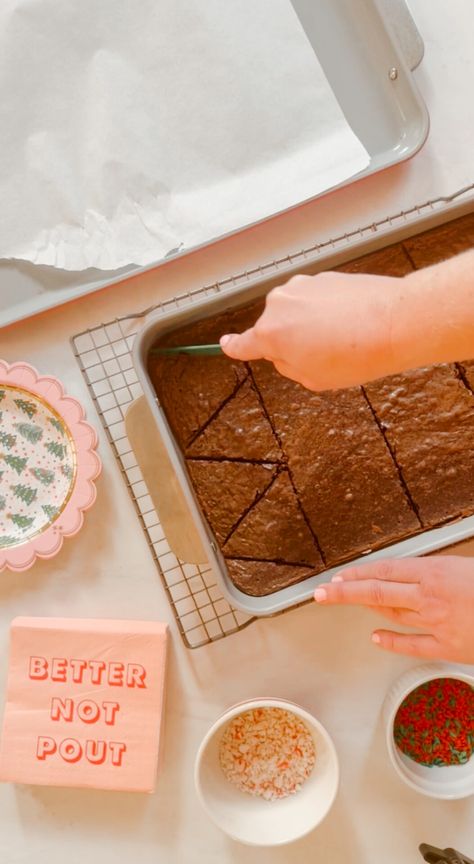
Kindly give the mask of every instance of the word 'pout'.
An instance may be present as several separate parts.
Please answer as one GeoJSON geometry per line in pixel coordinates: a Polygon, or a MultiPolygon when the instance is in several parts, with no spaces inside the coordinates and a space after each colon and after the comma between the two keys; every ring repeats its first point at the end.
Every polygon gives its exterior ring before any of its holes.
{"type": "Polygon", "coordinates": [[[73,738],[66,738],[58,743],[53,738],[46,736],[40,736],[37,740],[37,749],[36,753],[37,759],[43,761],[56,754],[65,762],[72,764],[76,763],[83,759],[92,764],[100,765],[109,760],[113,766],[121,767],[123,756],[127,748],[125,743],[100,740],[88,740],[81,742],[73,738]]]}

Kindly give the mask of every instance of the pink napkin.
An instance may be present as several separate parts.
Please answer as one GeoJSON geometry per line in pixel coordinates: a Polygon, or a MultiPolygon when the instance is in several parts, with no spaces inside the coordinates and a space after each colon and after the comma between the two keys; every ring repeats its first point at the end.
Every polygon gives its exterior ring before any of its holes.
{"type": "Polygon", "coordinates": [[[152,792],[155,785],[163,707],[167,638],[167,625],[153,622],[51,618],[16,618],[11,625],[10,661],[3,731],[0,749],[0,780],[19,783],[152,792]]]}

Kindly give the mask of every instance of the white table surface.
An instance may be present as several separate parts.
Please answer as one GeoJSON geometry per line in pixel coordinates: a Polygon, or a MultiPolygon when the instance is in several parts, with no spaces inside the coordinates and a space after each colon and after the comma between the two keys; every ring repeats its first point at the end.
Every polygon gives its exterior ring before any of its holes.
{"type": "MultiPolygon", "coordinates": [[[[312,860],[357,864],[415,864],[421,860],[416,848],[420,842],[456,847],[474,856],[474,799],[442,803],[413,793],[394,775],[385,752],[379,707],[390,682],[415,661],[381,652],[370,644],[370,633],[378,619],[364,610],[307,607],[259,623],[214,645],[190,651],[183,646],[130,499],[103,431],[99,429],[103,474],[98,484],[99,497],[81,532],[51,561],[40,561],[26,574],[3,573],[0,578],[0,694],[5,691],[9,621],[18,614],[158,619],[170,622],[171,638],[163,767],[154,796],[34,787],[0,786],[0,861],[4,864],[24,864],[28,862],[125,864],[132,860],[145,864],[252,862],[308,862],[312,860]],[[341,761],[341,786],[333,809],[318,830],[292,846],[274,850],[246,848],[227,839],[202,813],[193,789],[192,770],[195,751],[206,729],[224,707],[247,697],[270,694],[293,699],[315,713],[333,736],[341,761]]],[[[355,226],[369,207],[374,219],[389,212],[394,200],[409,202],[415,193],[420,203],[435,193],[444,194],[473,181],[474,127],[472,33],[474,11],[469,0],[455,0],[447,7],[442,0],[413,0],[411,5],[426,44],[426,55],[416,77],[432,117],[432,135],[423,152],[409,163],[364,181],[351,195],[352,217],[346,208],[342,226],[329,221],[329,201],[320,201],[132,280],[0,331],[0,353],[7,361],[28,360],[42,372],[60,375],[68,391],[84,402],[90,420],[98,427],[97,417],[68,342],[72,334],[190,287],[196,287],[302,246],[317,235],[327,216],[328,231],[355,226]]],[[[0,292],[17,290],[22,273],[4,266],[0,292]]]]}

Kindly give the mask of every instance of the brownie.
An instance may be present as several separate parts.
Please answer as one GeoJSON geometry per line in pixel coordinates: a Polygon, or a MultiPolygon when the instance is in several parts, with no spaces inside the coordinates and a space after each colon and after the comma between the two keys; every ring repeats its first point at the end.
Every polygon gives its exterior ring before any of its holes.
{"type": "MultiPolygon", "coordinates": [[[[223,406],[236,392],[249,373],[242,363],[220,356],[194,356],[191,363],[188,355],[154,355],[150,353],[148,360],[148,371],[162,407],[178,443],[184,450],[188,447],[223,406]]],[[[165,347],[179,345],[216,343],[225,330],[240,332],[253,324],[264,309],[264,299],[207,319],[196,321],[163,335],[154,347],[165,347]]]]}
{"type": "Polygon", "coordinates": [[[461,379],[455,367],[451,365],[441,365],[389,377],[367,385],[366,392],[403,476],[406,486],[424,527],[432,527],[446,521],[472,512],[474,508],[474,396],[461,379]]]}
{"type": "Polygon", "coordinates": [[[403,245],[416,269],[427,267],[474,247],[474,213],[471,213],[410,238],[404,240],[403,245]]]}
{"type": "Polygon", "coordinates": [[[231,362],[221,356],[209,357],[195,357],[191,364],[187,355],[150,356],[149,372],[159,396],[159,400],[179,444],[185,450],[227,400],[233,396],[239,386],[246,378],[247,372],[243,364],[231,362]],[[194,398],[189,398],[191,392],[194,398]]]}
{"type": "Polygon", "coordinates": [[[474,393],[474,360],[467,360],[460,363],[456,364],[455,368],[457,369],[460,376],[469,390],[474,393]]]}
{"type": "Polygon", "coordinates": [[[200,433],[185,451],[188,457],[204,456],[209,458],[232,457],[246,460],[277,461],[281,458],[281,452],[276,438],[251,379],[247,378],[237,390],[229,401],[225,402],[209,424],[200,433]]]}
{"type": "Polygon", "coordinates": [[[273,465],[226,461],[213,462],[188,460],[188,468],[204,513],[218,541],[223,544],[243,516],[271,483],[278,469],[273,465]]]}
{"type": "Polygon", "coordinates": [[[303,509],[317,537],[325,562],[329,566],[373,548],[395,541],[420,529],[420,523],[409,502],[389,450],[360,387],[336,392],[313,393],[277,373],[272,364],[260,361],[251,364],[252,372],[282,446],[303,509]]]}
{"type": "Polygon", "coordinates": [[[241,332],[253,325],[264,309],[265,299],[260,299],[233,309],[226,310],[211,317],[192,322],[188,324],[180,326],[178,330],[172,330],[160,337],[157,346],[170,346],[192,344],[200,344],[217,343],[222,335],[227,332],[241,332]]]}
{"type": "Polygon", "coordinates": [[[263,560],[268,559],[276,563],[312,566],[319,571],[323,569],[323,562],[315,539],[304,517],[287,471],[282,471],[277,475],[264,494],[253,506],[232,533],[223,547],[224,555],[234,558],[244,557],[263,560]]]}
{"type": "Polygon", "coordinates": [[[367,274],[378,275],[387,275],[388,272],[393,277],[401,277],[413,271],[413,266],[407,254],[401,244],[397,244],[372,253],[371,253],[337,267],[338,272],[367,274]]]}
{"type": "MultiPolygon", "coordinates": [[[[373,549],[377,549],[474,510],[474,360],[455,366],[432,367],[337,392],[313,393],[283,377],[266,360],[244,364],[225,357],[150,356],[149,371],[158,399],[185,457],[191,479],[204,514],[226,561],[229,578],[245,593],[256,597],[270,594],[373,549]]],[[[263,309],[263,301],[198,322],[194,322],[160,338],[160,345],[216,342],[223,332],[241,331],[252,325],[263,309]]]]}
{"type": "Polygon", "coordinates": [[[264,562],[256,560],[227,559],[226,563],[229,576],[235,585],[244,593],[251,596],[262,596],[270,594],[299,582],[309,577],[313,572],[310,568],[273,562],[264,562]]]}

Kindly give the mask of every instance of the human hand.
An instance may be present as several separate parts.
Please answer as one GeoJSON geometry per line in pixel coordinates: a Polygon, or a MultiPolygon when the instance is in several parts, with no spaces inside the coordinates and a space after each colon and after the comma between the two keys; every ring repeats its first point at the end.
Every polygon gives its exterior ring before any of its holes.
{"type": "Polygon", "coordinates": [[[221,345],[226,354],[234,359],[247,360],[264,358],[273,362],[279,372],[313,390],[335,389],[359,384],[400,370],[400,361],[396,353],[397,308],[406,291],[404,278],[326,272],[315,276],[297,276],[268,294],[265,310],[254,326],[241,334],[229,334],[221,338],[221,345]]]}
{"type": "Polygon", "coordinates": [[[372,640],[381,647],[394,652],[425,658],[445,660],[461,663],[474,664],[474,560],[457,556],[436,556],[425,558],[383,560],[343,569],[330,583],[318,587],[315,591],[315,600],[321,604],[354,604],[369,607],[397,625],[419,628],[423,633],[401,633],[378,628],[372,635],[372,640]]]}

